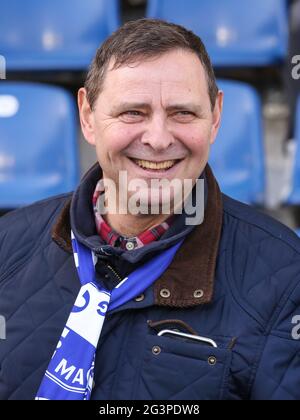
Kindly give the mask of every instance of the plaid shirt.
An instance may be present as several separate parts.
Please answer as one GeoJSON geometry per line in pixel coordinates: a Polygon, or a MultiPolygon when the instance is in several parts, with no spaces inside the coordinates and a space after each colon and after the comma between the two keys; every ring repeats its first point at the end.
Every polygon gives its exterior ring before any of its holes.
{"type": "Polygon", "coordinates": [[[140,234],[136,237],[129,238],[122,236],[111,228],[105,221],[101,215],[99,210],[98,201],[101,195],[104,193],[103,180],[100,180],[97,185],[93,197],[93,206],[95,217],[97,231],[100,237],[109,245],[130,251],[136,249],[140,248],[155,241],[159,240],[162,236],[169,228],[174,220],[174,216],[171,216],[167,221],[148,230],[140,234]]]}

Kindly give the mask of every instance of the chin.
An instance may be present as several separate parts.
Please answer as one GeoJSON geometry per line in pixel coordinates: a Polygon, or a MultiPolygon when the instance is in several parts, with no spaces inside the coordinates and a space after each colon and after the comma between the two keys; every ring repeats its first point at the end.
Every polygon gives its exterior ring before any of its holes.
{"type": "MultiPolygon", "coordinates": [[[[129,198],[128,202],[129,206],[129,212],[132,213],[132,209],[137,207],[141,209],[141,214],[148,215],[164,215],[168,216],[173,214],[174,204],[174,192],[169,193],[161,189],[150,189],[142,190],[137,193],[133,193],[129,198]]],[[[180,198],[182,198],[182,194],[180,194],[180,198]]]]}

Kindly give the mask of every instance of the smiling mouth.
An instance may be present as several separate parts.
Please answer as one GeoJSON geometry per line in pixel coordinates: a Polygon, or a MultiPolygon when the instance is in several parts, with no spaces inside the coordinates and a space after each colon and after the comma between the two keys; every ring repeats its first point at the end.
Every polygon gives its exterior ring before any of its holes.
{"type": "Polygon", "coordinates": [[[170,160],[161,162],[157,162],[142,160],[140,160],[132,158],[131,160],[138,166],[143,169],[147,170],[156,171],[166,171],[172,168],[182,160],[183,159],[174,160],[170,160]]]}

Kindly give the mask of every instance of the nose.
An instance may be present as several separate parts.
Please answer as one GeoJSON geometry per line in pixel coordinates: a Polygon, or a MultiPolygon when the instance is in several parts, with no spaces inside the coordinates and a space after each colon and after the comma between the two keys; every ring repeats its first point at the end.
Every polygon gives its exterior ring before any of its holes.
{"type": "Polygon", "coordinates": [[[160,152],[165,150],[172,145],[175,141],[174,137],[168,129],[166,119],[162,116],[153,116],[149,121],[147,128],[143,135],[142,140],[141,140],[143,144],[151,146],[151,148],[157,152],[160,152]]]}

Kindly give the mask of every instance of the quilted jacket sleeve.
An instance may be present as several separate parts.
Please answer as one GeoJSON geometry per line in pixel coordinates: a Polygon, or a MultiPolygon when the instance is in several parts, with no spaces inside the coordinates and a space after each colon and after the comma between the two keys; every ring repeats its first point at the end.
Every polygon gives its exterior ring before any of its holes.
{"type": "Polygon", "coordinates": [[[273,317],[273,325],[269,334],[266,334],[266,339],[265,344],[258,367],[256,376],[252,390],[252,400],[300,400],[300,282],[298,281],[292,292],[285,296],[273,317]]]}
{"type": "Polygon", "coordinates": [[[24,209],[18,210],[8,214],[0,218],[0,283],[2,278],[8,270],[13,269],[14,264],[17,264],[25,254],[25,250],[29,247],[31,242],[30,239],[30,221],[27,219],[26,212],[24,209]]]}
{"type": "MultiPolygon", "coordinates": [[[[50,199],[44,200],[27,207],[16,210],[0,218],[0,283],[5,278],[8,273],[14,270],[23,263],[30,258],[37,248],[41,246],[41,239],[44,233],[49,231],[48,227],[52,224],[60,210],[70,196],[70,194],[65,194],[50,199]]],[[[48,236],[45,240],[50,241],[52,237],[48,236]]]]}

